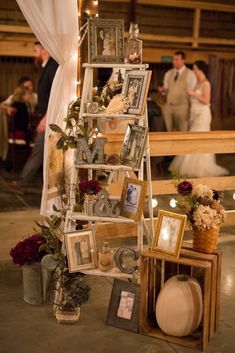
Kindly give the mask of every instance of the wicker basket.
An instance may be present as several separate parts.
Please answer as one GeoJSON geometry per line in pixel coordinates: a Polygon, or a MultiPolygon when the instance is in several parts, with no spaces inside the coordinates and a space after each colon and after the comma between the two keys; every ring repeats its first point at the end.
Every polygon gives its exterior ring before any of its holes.
{"type": "Polygon", "coordinates": [[[193,228],[193,250],[194,250],[206,253],[212,253],[217,247],[217,242],[220,228],[218,227],[219,228],[215,228],[204,230],[198,230],[197,228],[193,228]]]}

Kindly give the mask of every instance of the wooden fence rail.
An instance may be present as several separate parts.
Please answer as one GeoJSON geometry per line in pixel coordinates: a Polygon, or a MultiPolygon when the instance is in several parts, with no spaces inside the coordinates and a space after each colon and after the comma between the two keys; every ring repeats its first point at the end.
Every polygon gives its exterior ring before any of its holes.
{"type": "MultiPolygon", "coordinates": [[[[214,153],[218,154],[231,153],[235,153],[235,131],[213,131],[209,132],[168,132],[162,133],[158,132],[154,133],[149,133],[150,147],[151,156],[157,156],[178,155],[200,153],[214,153]]],[[[98,238],[101,238],[117,236],[130,236],[136,234],[135,226],[125,225],[126,224],[119,225],[114,228],[113,224],[109,226],[109,225],[100,224],[97,230],[97,234],[98,238]]],[[[221,190],[231,190],[235,189],[235,176],[228,176],[224,177],[217,177],[188,179],[193,182],[205,184],[214,189],[221,190]]],[[[163,180],[156,180],[152,181],[153,191],[153,195],[159,195],[176,194],[173,180],[165,179],[163,180]]],[[[123,141],[123,134],[108,135],[104,135],[108,140],[104,151],[109,154],[115,153],[119,154],[123,141]]],[[[118,183],[113,183],[110,188],[111,195],[120,195],[122,190],[122,185],[118,183]]],[[[227,213],[227,221],[226,225],[235,225],[235,210],[229,210],[227,213]]]]}

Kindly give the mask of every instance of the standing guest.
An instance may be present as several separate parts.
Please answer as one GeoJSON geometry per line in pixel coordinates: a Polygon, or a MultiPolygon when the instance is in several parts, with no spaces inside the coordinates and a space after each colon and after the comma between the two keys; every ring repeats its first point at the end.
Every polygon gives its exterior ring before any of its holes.
{"type": "Polygon", "coordinates": [[[38,96],[38,102],[36,112],[42,117],[37,127],[37,133],[34,146],[30,156],[25,165],[19,179],[10,185],[17,191],[22,194],[26,192],[27,188],[39,169],[43,165],[44,145],[44,141],[46,122],[46,116],[52,83],[58,66],[57,62],[53,59],[42,45],[36,41],[34,49],[34,59],[36,67],[42,67],[41,77],[40,77],[37,90],[38,96]]]}
{"type": "MultiPolygon", "coordinates": [[[[21,76],[17,83],[17,88],[24,88],[29,90],[32,92],[30,97],[27,101],[27,106],[29,113],[33,113],[35,110],[37,103],[37,94],[33,89],[33,83],[29,76],[21,76]]],[[[3,104],[10,105],[12,104],[13,93],[3,102],[3,104]]]]}
{"type": "Polygon", "coordinates": [[[16,113],[14,114],[10,120],[9,129],[10,134],[8,135],[14,139],[24,139],[28,144],[29,140],[29,120],[28,103],[30,100],[32,93],[30,89],[18,87],[14,92],[11,98],[11,106],[15,108],[16,109],[16,113]]]}
{"type": "MultiPolygon", "coordinates": [[[[193,70],[197,78],[197,83],[194,90],[188,88],[188,94],[191,98],[190,123],[190,131],[211,131],[211,112],[210,108],[211,94],[211,85],[207,78],[207,64],[203,61],[196,61],[193,66],[193,70]]],[[[170,171],[178,171],[182,175],[189,177],[208,177],[219,176],[228,174],[228,170],[216,164],[215,155],[206,153],[204,154],[194,154],[182,156],[176,156],[172,162],[169,168],[170,171]]]]}
{"type": "Polygon", "coordinates": [[[196,77],[192,70],[191,70],[185,66],[185,60],[186,58],[184,52],[178,51],[174,53],[173,62],[173,68],[166,72],[164,79],[164,83],[163,88],[160,88],[160,92],[164,93],[166,96],[166,103],[163,108],[163,112],[166,124],[167,131],[171,131],[175,130],[180,131],[187,131],[189,127],[189,118],[190,100],[187,92],[188,88],[193,89],[196,83],[196,77]]]}

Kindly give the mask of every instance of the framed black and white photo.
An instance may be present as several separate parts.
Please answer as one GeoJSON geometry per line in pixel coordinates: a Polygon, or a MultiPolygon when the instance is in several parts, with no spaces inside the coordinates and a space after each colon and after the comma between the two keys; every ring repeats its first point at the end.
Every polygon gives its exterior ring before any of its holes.
{"type": "Polygon", "coordinates": [[[151,76],[151,71],[147,70],[134,70],[130,71],[127,71],[124,80],[122,91],[123,96],[129,98],[129,107],[127,112],[128,114],[143,115],[145,110],[148,92],[151,76]]]}
{"type": "Polygon", "coordinates": [[[65,234],[65,241],[67,257],[68,262],[69,272],[77,272],[84,269],[89,269],[97,267],[97,260],[94,230],[92,229],[87,229],[68,233],[65,234]]]}
{"type": "Polygon", "coordinates": [[[133,283],[116,279],[115,278],[114,282],[110,300],[106,324],[127,330],[134,332],[138,332],[139,320],[139,314],[140,292],[140,288],[138,284],[133,283]]]}
{"type": "Polygon", "coordinates": [[[111,64],[124,62],[124,21],[117,19],[109,20],[111,19],[90,19],[88,27],[88,49],[89,63],[96,63],[100,64],[105,63],[111,63],[111,64]]]}
{"type": "Polygon", "coordinates": [[[136,221],[140,221],[141,219],[145,201],[145,197],[147,190],[147,182],[138,180],[133,178],[129,178],[127,176],[124,180],[123,188],[121,198],[121,204],[120,215],[134,220],[136,221]]]}
{"type": "Polygon", "coordinates": [[[146,127],[130,124],[128,124],[128,125],[124,139],[123,145],[121,149],[120,156],[120,160],[122,164],[131,166],[134,169],[138,169],[140,168],[143,155],[145,147],[148,129],[146,127]]]}
{"type": "Polygon", "coordinates": [[[158,215],[155,233],[154,236],[151,248],[154,250],[173,256],[178,257],[180,252],[181,245],[183,238],[185,228],[187,219],[187,216],[184,214],[175,213],[162,210],[159,210],[158,215]]]}

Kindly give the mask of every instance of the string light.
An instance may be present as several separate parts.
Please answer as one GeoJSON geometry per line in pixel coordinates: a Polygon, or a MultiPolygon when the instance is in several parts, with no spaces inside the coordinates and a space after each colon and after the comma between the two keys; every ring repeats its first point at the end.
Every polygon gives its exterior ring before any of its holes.
{"type": "Polygon", "coordinates": [[[172,208],[175,208],[177,205],[177,200],[173,198],[174,199],[171,199],[169,203],[172,208]]]}
{"type": "Polygon", "coordinates": [[[158,203],[157,199],[155,198],[153,198],[152,201],[152,208],[153,208],[157,207],[158,203]]]}
{"type": "Polygon", "coordinates": [[[90,10],[88,9],[84,11],[86,12],[84,13],[87,13],[88,17],[90,14],[90,10]]]}
{"type": "Polygon", "coordinates": [[[93,2],[95,6],[98,6],[98,0],[94,0],[93,2]]]}
{"type": "Polygon", "coordinates": [[[233,200],[235,200],[235,193],[233,193],[233,200]]]}

